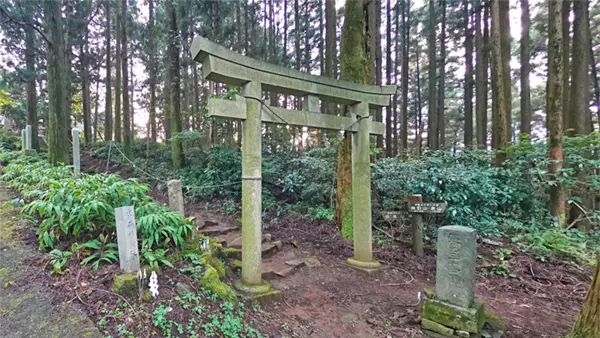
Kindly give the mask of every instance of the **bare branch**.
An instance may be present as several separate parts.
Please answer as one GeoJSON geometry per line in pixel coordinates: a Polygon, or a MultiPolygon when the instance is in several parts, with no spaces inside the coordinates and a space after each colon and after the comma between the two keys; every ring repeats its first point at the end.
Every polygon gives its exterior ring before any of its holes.
{"type": "Polygon", "coordinates": [[[26,22],[19,21],[14,19],[9,15],[7,11],[0,7],[0,12],[4,14],[8,19],[2,23],[9,22],[13,22],[23,27],[28,26],[32,28],[40,34],[49,45],[52,45],[52,43],[40,29],[36,26],[30,23],[26,22]]]}

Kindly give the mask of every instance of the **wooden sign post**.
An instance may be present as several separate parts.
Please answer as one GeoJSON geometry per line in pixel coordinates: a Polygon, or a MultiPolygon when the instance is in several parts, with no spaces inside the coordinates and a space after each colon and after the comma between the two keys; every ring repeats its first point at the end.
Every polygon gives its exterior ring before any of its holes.
{"type": "Polygon", "coordinates": [[[441,214],[447,209],[447,203],[422,203],[422,195],[418,194],[407,196],[409,212],[412,214],[412,228],[411,230],[413,251],[417,257],[422,257],[424,253],[423,248],[423,240],[422,236],[423,226],[423,214],[441,214]]]}

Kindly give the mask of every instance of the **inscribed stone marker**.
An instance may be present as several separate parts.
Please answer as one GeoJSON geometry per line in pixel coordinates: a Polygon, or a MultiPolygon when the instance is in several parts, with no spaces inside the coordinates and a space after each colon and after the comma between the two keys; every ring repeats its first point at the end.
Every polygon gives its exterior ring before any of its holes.
{"type": "Polygon", "coordinates": [[[184,201],[182,191],[182,185],[180,180],[171,180],[167,182],[169,205],[169,210],[179,213],[183,217],[185,217],[184,201]]]}
{"type": "Polygon", "coordinates": [[[116,208],[115,213],[118,245],[120,268],[127,273],[138,272],[140,267],[137,238],[137,233],[134,210],[134,206],[126,206],[124,207],[116,208]]]}
{"type": "Polygon", "coordinates": [[[11,131],[12,129],[12,125],[13,125],[12,121],[13,120],[8,117],[5,117],[4,120],[4,127],[5,131],[11,131]]]}
{"type": "Polygon", "coordinates": [[[28,150],[32,149],[32,129],[31,125],[27,125],[26,128],[26,148],[24,148],[28,150]]]}
{"type": "Polygon", "coordinates": [[[77,128],[73,128],[72,130],[73,158],[73,165],[74,173],[75,175],[79,175],[80,171],[80,146],[79,131],[77,128]]]}
{"type": "Polygon", "coordinates": [[[27,130],[23,129],[21,130],[22,146],[21,150],[24,151],[26,150],[26,131],[27,130]]]}
{"type": "Polygon", "coordinates": [[[436,295],[438,299],[459,306],[467,308],[471,306],[474,296],[476,257],[476,241],[477,237],[474,229],[462,226],[445,226],[438,229],[437,258],[436,281],[436,295]]]}

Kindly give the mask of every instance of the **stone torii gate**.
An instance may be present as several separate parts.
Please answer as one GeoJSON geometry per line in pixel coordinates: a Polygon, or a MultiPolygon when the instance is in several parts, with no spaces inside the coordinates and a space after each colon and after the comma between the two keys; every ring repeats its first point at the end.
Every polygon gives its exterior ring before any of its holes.
{"type": "Polygon", "coordinates": [[[256,60],[239,54],[202,37],[195,37],[191,49],[193,59],[202,64],[204,79],[241,87],[242,97],[238,96],[233,100],[208,99],[209,116],[221,117],[243,121],[242,128],[242,280],[235,283],[237,290],[253,294],[268,292],[271,287],[261,279],[261,254],[262,232],[261,222],[262,206],[261,195],[262,123],[285,124],[340,131],[347,130],[352,132],[352,180],[354,256],[346,261],[349,266],[372,272],[380,268],[381,264],[373,259],[372,250],[370,147],[369,134],[382,135],[385,131],[385,124],[369,120],[369,108],[389,106],[391,95],[395,93],[396,86],[377,86],[363,85],[310,74],[256,60]],[[266,91],[303,97],[302,111],[268,106],[263,109],[262,91],[266,91]],[[344,117],[320,113],[320,99],[351,106],[351,117],[344,117]]]}

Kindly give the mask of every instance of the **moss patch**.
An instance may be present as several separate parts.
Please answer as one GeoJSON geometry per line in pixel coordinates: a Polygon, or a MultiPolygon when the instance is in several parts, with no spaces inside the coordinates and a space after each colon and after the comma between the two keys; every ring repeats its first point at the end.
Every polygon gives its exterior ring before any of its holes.
{"type": "Polygon", "coordinates": [[[235,293],[231,287],[220,280],[218,271],[213,267],[207,264],[206,271],[200,281],[200,285],[205,288],[212,291],[219,297],[233,301],[237,299],[235,293]]]}
{"type": "Polygon", "coordinates": [[[482,303],[475,301],[472,307],[466,309],[433,299],[423,298],[423,305],[422,318],[459,330],[475,333],[479,332],[485,322],[485,315],[482,303]]]}
{"type": "Polygon", "coordinates": [[[0,277],[8,277],[9,273],[9,272],[7,268],[3,268],[1,269],[0,270],[0,277]]]}
{"type": "Polygon", "coordinates": [[[120,275],[116,275],[113,280],[113,287],[114,291],[124,296],[129,297],[136,297],[138,291],[137,278],[135,274],[122,274],[120,275]]]}

